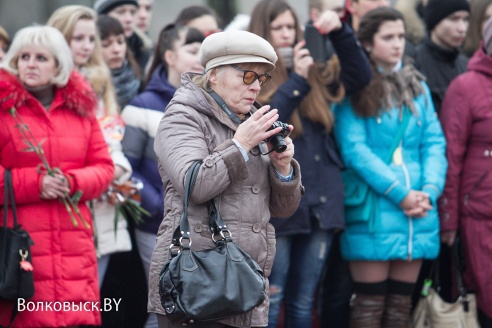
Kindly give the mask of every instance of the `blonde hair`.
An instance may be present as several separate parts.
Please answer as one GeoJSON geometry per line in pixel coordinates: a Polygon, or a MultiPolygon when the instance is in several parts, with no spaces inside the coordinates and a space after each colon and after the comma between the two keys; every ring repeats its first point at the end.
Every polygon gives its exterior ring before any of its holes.
{"type": "Polygon", "coordinates": [[[18,75],[18,59],[21,52],[26,46],[42,46],[48,49],[54,56],[59,73],[55,76],[51,78],[50,82],[58,87],[63,87],[67,84],[73,68],[73,62],[70,48],[60,31],[52,27],[46,26],[29,26],[21,29],[16,33],[12,43],[0,66],[1,67],[15,75],[18,75]]]}
{"type": "Polygon", "coordinates": [[[2,40],[8,45],[10,43],[10,39],[8,34],[6,30],[1,26],[0,27],[0,40],[2,40]]]}
{"type": "MultiPolygon", "coordinates": [[[[119,111],[119,107],[116,100],[116,95],[112,83],[110,71],[102,58],[101,42],[98,32],[95,36],[95,47],[93,53],[81,72],[85,75],[94,91],[103,103],[106,115],[116,115],[119,111]]],[[[69,45],[71,43],[76,23],[81,20],[88,20],[93,21],[96,26],[97,15],[95,11],[88,7],[77,5],[70,5],[61,7],[54,12],[46,24],[60,30],[69,45]]]]}

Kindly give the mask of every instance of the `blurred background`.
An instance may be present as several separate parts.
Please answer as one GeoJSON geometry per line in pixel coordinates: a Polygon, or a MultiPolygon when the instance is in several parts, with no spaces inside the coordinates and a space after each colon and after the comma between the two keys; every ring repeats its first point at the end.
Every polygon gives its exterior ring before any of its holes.
{"type": "MultiPolygon", "coordinates": [[[[208,5],[214,9],[222,20],[224,27],[233,19],[236,14],[245,14],[249,15],[256,4],[259,0],[154,0],[154,14],[151,22],[150,37],[155,41],[161,28],[173,21],[179,12],[185,7],[192,5],[208,5]]],[[[12,37],[17,30],[33,23],[45,24],[52,12],[61,6],[71,4],[78,4],[92,7],[95,1],[93,0],[0,0],[0,25],[3,26],[12,37]]],[[[287,0],[297,12],[302,22],[308,21],[308,0],[287,0]]]]}

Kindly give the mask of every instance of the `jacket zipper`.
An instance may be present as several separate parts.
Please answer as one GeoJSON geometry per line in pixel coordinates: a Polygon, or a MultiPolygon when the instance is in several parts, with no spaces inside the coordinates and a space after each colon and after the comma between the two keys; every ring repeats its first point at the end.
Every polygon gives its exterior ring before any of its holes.
{"type": "MultiPolygon", "coordinates": [[[[408,249],[408,253],[407,260],[410,261],[412,260],[413,246],[413,241],[412,243],[413,237],[413,222],[411,218],[407,216],[409,228],[408,249]]],[[[405,177],[406,186],[409,190],[411,188],[410,179],[409,173],[407,168],[403,159],[403,151],[402,142],[401,140],[399,147],[401,147],[402,159],[402,169],[404,173],[405,177]]]]}

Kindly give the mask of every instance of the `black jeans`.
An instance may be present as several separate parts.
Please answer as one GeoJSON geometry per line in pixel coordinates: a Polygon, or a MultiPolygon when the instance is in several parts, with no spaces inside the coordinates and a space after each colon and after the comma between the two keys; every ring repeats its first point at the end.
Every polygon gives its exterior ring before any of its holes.
{"type": "Polygon", "coordinates": [[[324,275],[320,283],[319,298],[319,306],[320,328],[348,328],[350,315],[350,300],[352,293],[352,279],[348,262],[343,259],[341,255],[340,244],[340,234],[336,234],[333,239],[332,245],[330,251],[326,264],[324,275]]]}

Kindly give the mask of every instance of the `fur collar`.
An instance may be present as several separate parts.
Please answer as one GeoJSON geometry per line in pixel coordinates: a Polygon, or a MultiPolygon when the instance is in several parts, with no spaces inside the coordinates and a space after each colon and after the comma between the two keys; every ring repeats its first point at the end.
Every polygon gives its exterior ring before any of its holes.
{"type": "Polygon", "coordinates": [[[401,109],[403,106],[407,106],[413,112],[415,112],[414,103],[414,98],[425,92],[424,88],[421,82],[425,81],[425,77],[418,71],[415,68],[411,62],[406,61],[400,69],[389,73],[385,72],[372,73],[382,86],[384,95],[381,100],[381,108],[384,110],[390,109],[396,107],[401,109]]]}
{"type": "Polygon", "coordinates": [[[407,59],[403,61],[403,66],[398,70],[390,72],[381,72],[373,63],[372,67],[373,77],[369,85],[359,92],[350,97],[355,111],[359,116],[364,117],[377,116],[386,111],[396,107],[400,109],[400,116],[402,112],[401,109],[406,105],[413,113],[415,112],[414,99],[425,92],[422,83],[426,78],[413,66],[412,61],[407,59]]]}
{"type": "MultiPolygon", "coordinates": [[[[59,106],[75,112],[81,116],[89,116],[94,115],[97,104],[97,98],[90,86],[83,76],[77,72],[73,71],[66,86],[56,89],[54,98],[51,107],[59,106]]],[[[23,106],[27,106],[33,109],[44,109],[41,105],[23,86],[16,76],[3,69],[0,69],[0,112],[7,111],[12,107],[19,108],[23,106]]]]}

